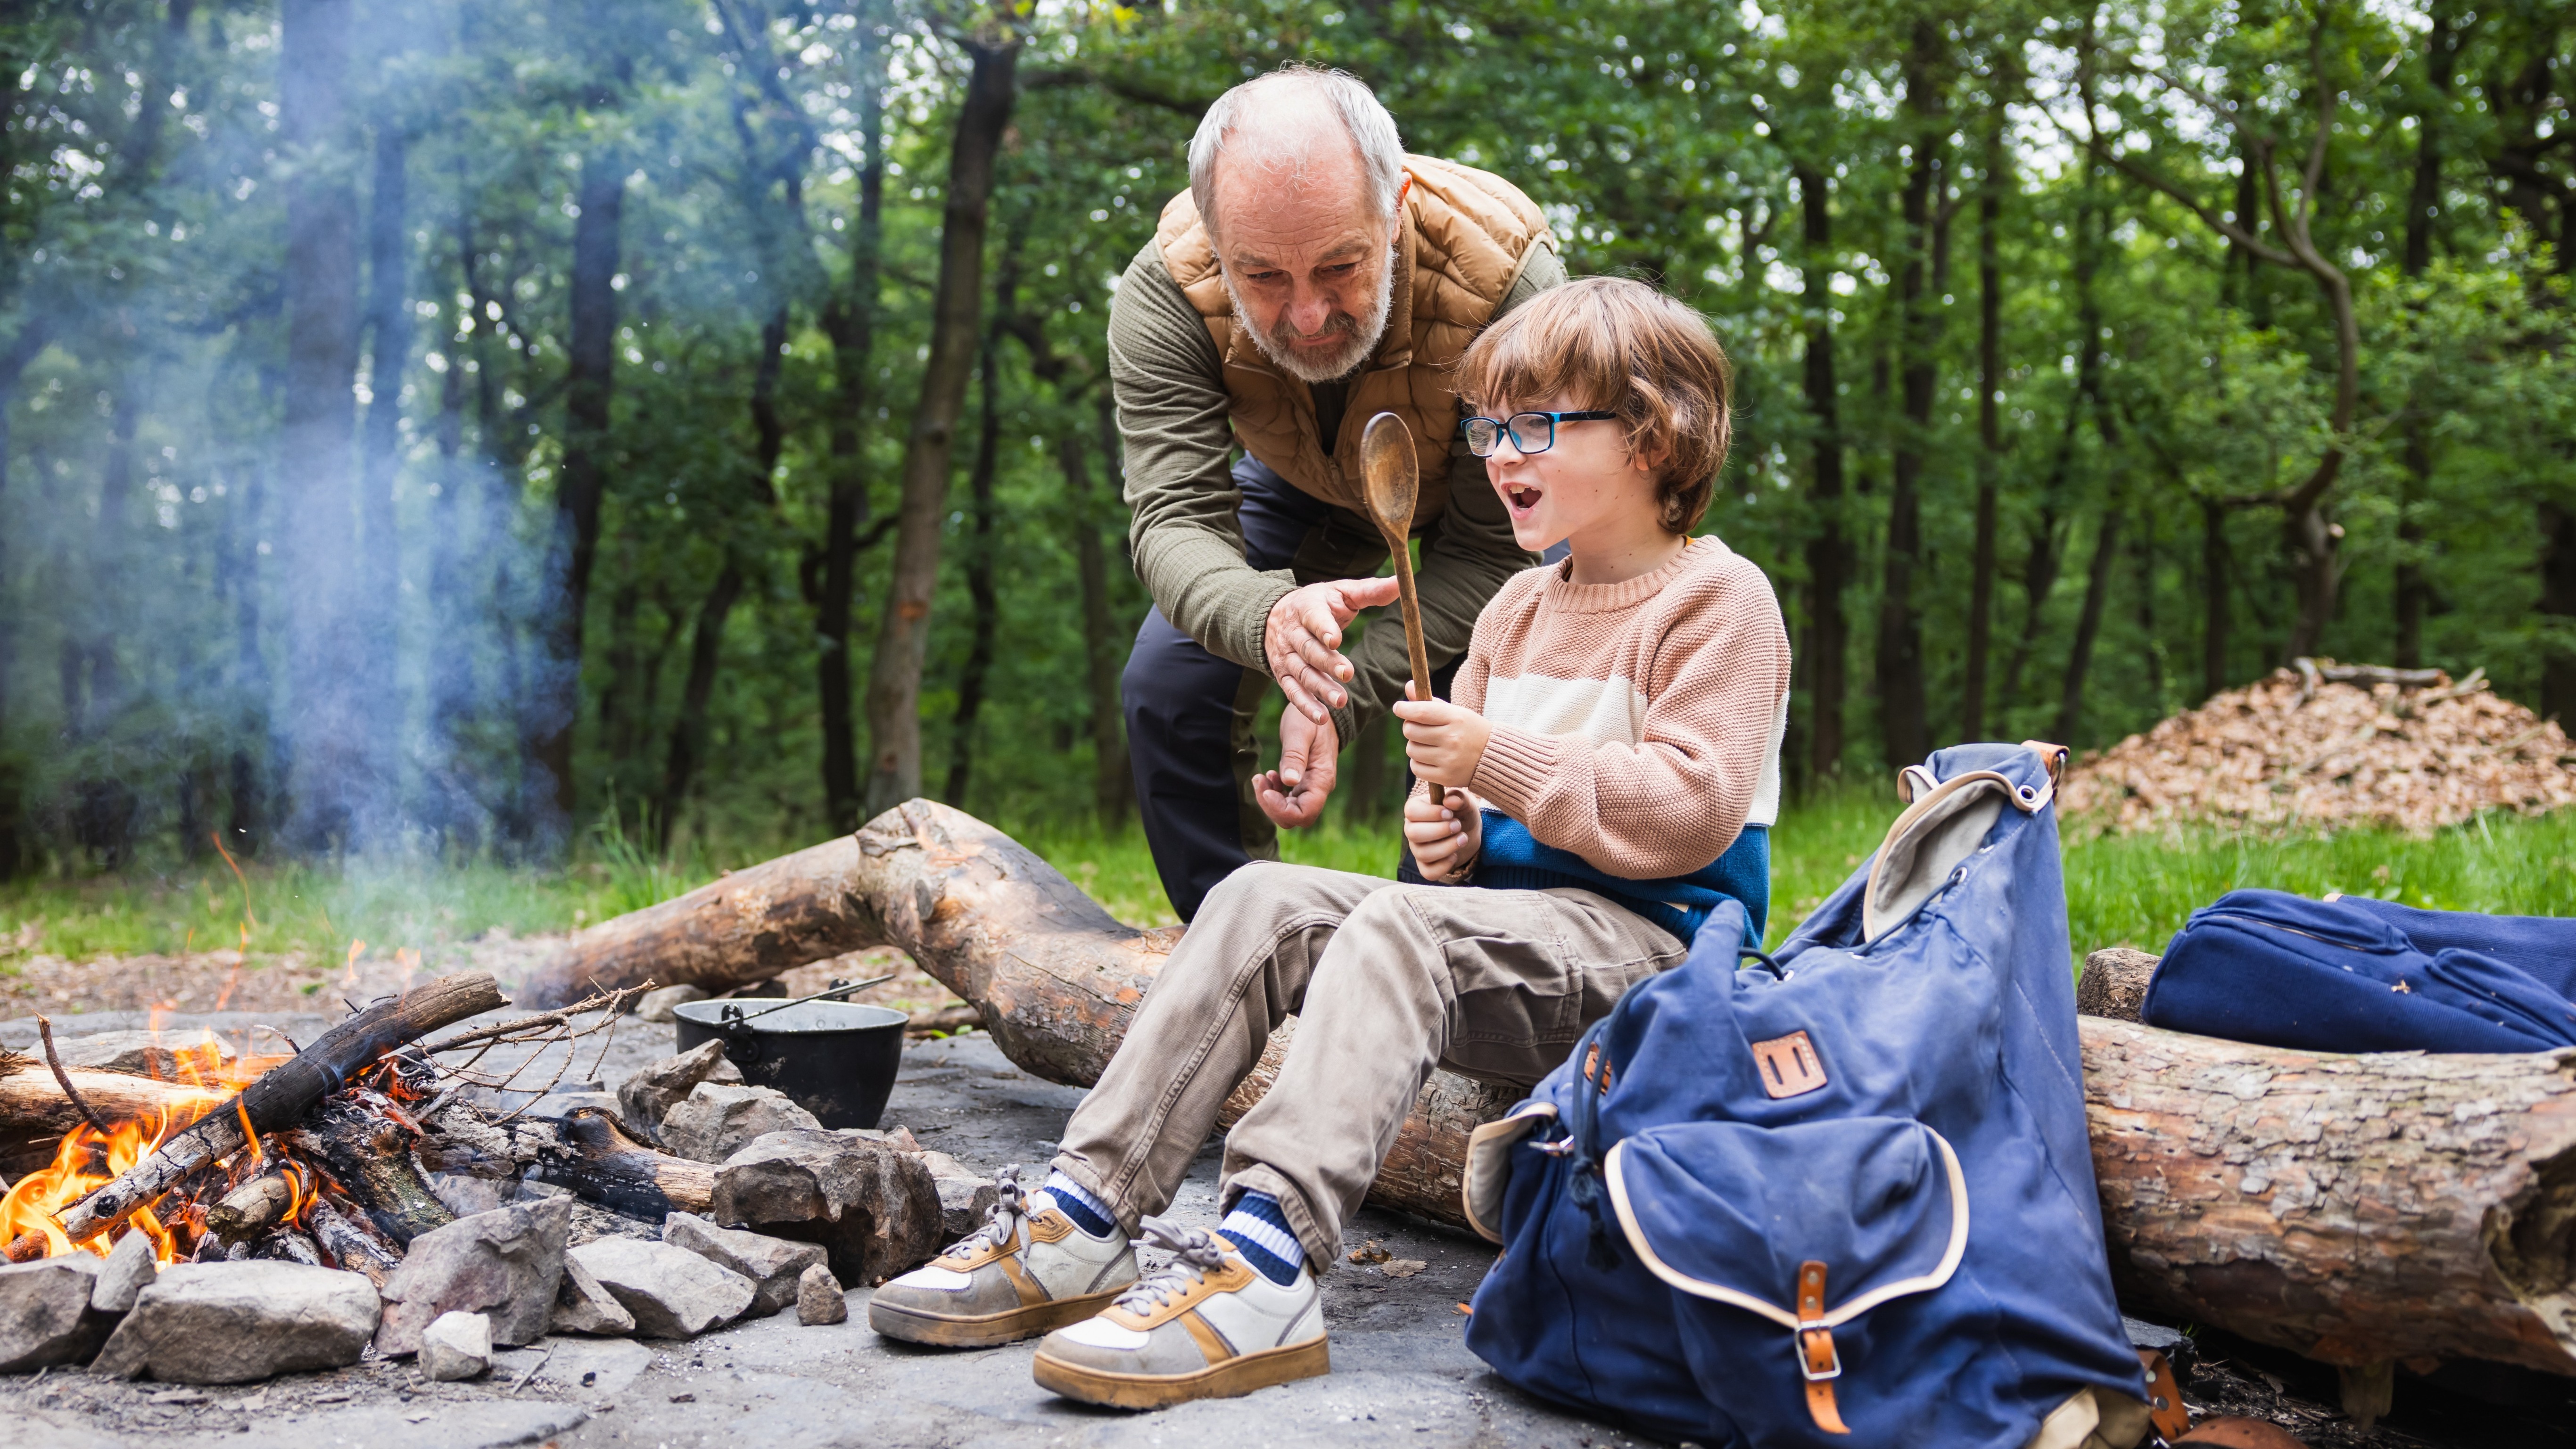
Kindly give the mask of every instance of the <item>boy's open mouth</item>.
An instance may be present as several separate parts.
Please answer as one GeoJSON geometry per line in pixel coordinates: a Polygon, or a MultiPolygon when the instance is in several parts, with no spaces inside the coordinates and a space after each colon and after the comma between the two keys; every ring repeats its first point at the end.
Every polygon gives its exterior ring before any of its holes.
{"type": "Polygon", "coordinates": [[[1511,507],[1516,511],[1527,511],[1535,507],[1541,498],[1541,491],[1535,487],[1525,486],[1507,486],[1506,493],[1511,507]]]}

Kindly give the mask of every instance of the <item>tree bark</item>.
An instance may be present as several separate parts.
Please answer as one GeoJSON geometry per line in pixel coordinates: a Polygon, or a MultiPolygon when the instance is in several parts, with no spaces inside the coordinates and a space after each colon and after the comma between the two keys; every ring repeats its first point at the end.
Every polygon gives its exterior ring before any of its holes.
{"type": "Polygon", "coordinates": [[[2116,499],[2105,508],[2098,529],[2084,597],[2066,665],[2054,738],[2074,748],[2081,721],[2083,698],[2118,553],[2123,513],[2116,499]]]}
{"type": "Polygon", "coordinates": [[[979,340],[984,246],[997,157],[1014,101],[1014,74],[1023,39],[1008,30],[997,41],[968,40],[971,70],[952,145],[929,353],[906,447],[893,566],[882,609],[868,696],[872,755],[865,795],[871,811],[919,794],[922,767],[919,699],[956,425],[979,340]]]}
{"type": "Polygon", "coordinates": [[[579,712],[584,627],[604,497],[618,310],[614,279],[619,269],[626,164],[623,155],[603,144],[583,158],[570,280],[566,427],[547,565],[551,596],[544,626],[544,675],[526,721],[532,759],[547,776],[542,797],[530,789],[527,804],[539,813],[528,824],[541,846],[552,850],[569,829],[575,806],[573,747],[579,712]]]}
{"type": "MultiPolygon", "coordinates": [[[[12,442],[11,421],[17,385],[25,369],[50,341],[53,322],[41,315],[26,322],[0,353],[0,502],[6,499],[12,442]]],[[[0,883],[15,878],[29,863],[23,837],[23,781],[13,760],[0,754],[0,883]]],[[[8,687],[15,671],[20,620],[14,608],[0,608],[0,739],[8,739],[8,724],[13,703],[8,687]]],[[[5,598],[8,581],[7,534],[0,530],[0,598],[5,598]]],[[[14,76],[0,82],[14,87],[14,76]]]]}
{"type": "Polygon", "coordinates": [[[2045,606],[2057,582],[2065,542],[2059,531],[2084,410],[2097,396],[2100,349],[2101,316],[2094,288],[2100,249],[2094,231],[2098,212],[2089,167],[2077,200],[2072,269],[2077,305],[2077,384],[2068,404],[2055,455],[2041,490],[2040,507],[2023,572],[2025,603],[2022,629],[2011,650],[2004,676],[2004,705],[2019,697],[2022,680],[2043,629],[2045,606]]]}
{"type": "Polygon", "coordinates": [[[858,59],[853,80],[863,158],[857,180],[857,212],[851,227],[849,284],[824,307],[821,323],[833,349],[837,404],[828,435],[831,480],[821,564],[821,594],[817,605],[818,677],[822,723],[822,767],[826,818],[833,830],[853,830],[863,817],[856,748],[850,644],[859,532],[866,526],[870,507],[862,435],[875,394],[871,374],[879,302],[883,231],[885,39],[881,21],[868,6],[858,18],[858,59]]]}
{"type": "MultiPolygon", "coordinates": [[[[2576,1375],[2576,1052],[2480,1056],[2325,1056],[2191,1037],[2090,1017],[2080,1019],[2095,1158],[2114,1268],[2134,1300],[2335,1363],[2367,1364],[2406,1353],[2486,1357],[2576,1375]]],[[[981,1010],[1003,1052],[1027,1072],[1083,1086],[1097,1079],[1180,931],[1124,927],[1038,857],[970,816],[917,799],[847,836],[730,876],[679,899],[591,928],[538,972],[525,994],[553,1003],[645,978],[723,989],[849,950],[892,943],[981,1010]]],[[[1521,1095],[1435,1070],[1403,1125],[1369,1200],[1456,1224],[1466,1135],[1521,1095]]],[[[1282,1028],[1224,1113],[1229,1124],[1268,1087],[1292,1032],[1282,1028]]]]}
{"type": "Polygon", "coordinates": [[[1897,281],[1899,372],[1903,417],[1893,451],[1888,526],[1883,556],[1875,660],[1883,755],[1891,771],[1921,761],[1932,750],[1923,658],[1921,606],[1916,597],[1916,575],[1922,563],[1921,486],[1932,427],[1940,317],[1926,295],[1927,274],[1947,226],[1933,214],[1943,207],[1949,122],[1940,94],[1943,38],[1939,24],[1927,18],[1912,23],[1903,67],[1913,155],[1901,201],[1904,241],[1897,281]]]}
{"type": "MultiPolygon", "coordinates": [[[[999,418],[997,407],[999,327],[987,327],[981,354],[982,395],[976,454],[969,473],[969,550],[964,569],[971,607],[969,650],[961,670],[944,799],[962,809],[967,803],[976,749],[975,733],[992,664],[998,624],[998,601],[994,572],[996,538],[995,476],[998,464],[999,418]]],[[[1015,306],[1016,246],[1006,250],[996,291],[998,309],[1006,314],[1015,306]]]]}
{"type": "Polygon", "coordinates": [[[2576,1256],[2576,1052],[2488,1055],[2296,1053],[2084,1018],[2087,1111],[2114,1275],[2124,1299],[2346,1367],[2459,1356],[2499,1360],[2561,1374],[2576,1373],[2576,1256]]]}
{"type": "Polygon", "coordinates": [[[1804,691],[1809,697],[1809,771],[1818,780],[1838,775],[1846,742],[1844,712],[1848,689],[1849,627],[1844,597],[1854,565],[1852,546],[1844,530],[1845,463],[1840,428],[1832,308],[1832,217],[1829,184],[1821,167],[1798,166],[1794,172],[1800,188],[1803,231],[1801,297],[1808,314],[1803,363],[1804,396],[1812,427],[1811,501],[1817,515],[1817,532],[1807,545],[1807,638],[1798,658],[1805,671],[1804,691]]]}
{"type": "Polygon", "coordinates": [[[1998,488],[2003,449],[2000,420],[2001,362],[1999,233],[2009,153],[2003,141],[2004,103],[1999,95],[1990,106],[1979,200],[1978,267],[1980,301],[1978,356],[1980,449],[1977,460],[1969,607],[1963,687],[1961,740],[1977,741],[1985,739],[1994,578],[1998,564],[1998,488]]]}
{"type": "Polygon", "coordinates": [[[354,843],[366,786],[358,750],[377,725],[356,693],[364,662],[353,628],[356,502],[354,385],[359,332],[358,213],[347,89],[352,18],[351,0],[287,0],[281,9],[280,118],[283,145],[300,158],[288,183],[283,281],[288,353],[277,469],[285,492],[286,564],[298,582],[287,624],[291,713],[291,839],[307,850],[354,843]]]}
{"type": "MultiPolygon", "coordinates": [[[[2422,665],[2422,625],[2429,592],[2422,566],[2427,534],[2421,517],[2430,489],[2433,467],[2429,378],[2420,379],[2407,409],[2403,435],[2397,524],[2398,550],[2393,589],[2396,665],[2410,669],[2422,665]]],[[[2419,113],[2416,163],[2408,200],[2402,272],[2408,279],[2419,278],[2429,267],[2443,189],[2443,142],[2461,38],[2453,5],[2438,0],[2429,7],[2425,44],[2426,80],[2436,102],[2419,113]]]]}
{"type": "Polygon", "coordinates": [[[624,1213],[657,1219],[674,1210],[706,1215],[713,1199],[714,1169],[709,1165],[663,1154],[627,1135],[607,1113],[581,1108],[557,1123],[529,1123],[516,1133],[517,1141],[534,1149],[528,1175],[624,1213]]]}
{"type": "Polygon", "coordinates": [[[2200,499],[2203,530],[2203,585],[2205,600],[2203,635],[2203,700],[2224,691],[2228,685],[2233,571],[2226,533],[2227,506],[2215,498],[2200,499]]]}

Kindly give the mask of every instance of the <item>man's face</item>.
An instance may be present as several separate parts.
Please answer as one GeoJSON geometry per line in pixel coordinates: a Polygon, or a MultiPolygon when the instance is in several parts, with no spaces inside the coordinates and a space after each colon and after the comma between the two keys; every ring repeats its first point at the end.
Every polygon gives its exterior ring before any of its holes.
{"type": "Polygon", "coordinates": [[[1375,214],[1356,151],[1310,163],[1301,174],[1220,160],[1216,178],[1217,248],[1228,295],[1263,355],[1288,374],[1313,384],[1346,377],[1374,353],[1384,330],[1392,297],[1394,216],[1375,214]]]}

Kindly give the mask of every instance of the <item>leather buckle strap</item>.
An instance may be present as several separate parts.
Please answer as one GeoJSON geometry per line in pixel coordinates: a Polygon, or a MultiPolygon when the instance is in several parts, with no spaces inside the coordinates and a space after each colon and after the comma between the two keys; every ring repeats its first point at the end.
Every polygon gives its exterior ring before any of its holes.
{"type": "Polygon", "coordinates": [[[1795,1338],[1808,1409],[1818,1429],[1827,1434],[1846,1435],[1851,1432],[1839,1416],[1833,1383],[1843,1372],[1830,1328],[1823,1322],[1826,1264],[1810,1259],[1801,1264],[1798,1280],[1798,1323],[1795,1338]]]}

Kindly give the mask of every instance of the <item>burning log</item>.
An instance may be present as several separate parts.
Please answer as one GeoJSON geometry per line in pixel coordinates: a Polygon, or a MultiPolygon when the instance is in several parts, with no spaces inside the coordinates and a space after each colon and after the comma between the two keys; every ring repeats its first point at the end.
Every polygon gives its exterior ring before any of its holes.
{"type": "Polygon", "coordinates": [[[309,1115],[287,1140],[296,1150],[321,1163],[377,1230],[398,1247],[406,1247],[421,1234],[455,1220],[455,1216],[437,1199],[413,1163],[410,1132],[387,1113],[390,1105],[365,1093],[327,1103],[309,1115]]]}
{"type": "Polygon", "coordinates": [[[331,1028],[295,1057],[265,1073],[244,1090],[163,1143],[154,1153],[61,1216],[62,1229],[72,1242],[84,1242],[161,1196],[185,1177],[247,1145],[250,1132],[275,1132],[293,1125],[327,1095],[342,1088],[388,1052],[438,1028],[507,1005],[489,974],[471,973],[442,978],[361,1011],[331,1028]]]}
{"type": "MultiPolygon", "coordinates": [[[[49,1159],[58,1140],[85,1121],[82,1111],[43,1064],[30,1057],[0,1050],[0,1141],[11,1159],[34,1151],[49,1159]]],[[[122,1073],[72,1067],[64,1072],[88,1106],[109,1122],[189,1121],[223,1100],[222,1094],[199,1086],[122,1073]]]]}
{"type": "Polygon", "coordinates": [[[580,1107],[558,1121],[521,1123],[513,1133],[528,1159],[527,1177],[565,1188],[622,1213],[658,1221],[673,1210],[706,1215],[714,1196],[714,1168],[705,1164],[663,1154],[629,1136],[608,1112],[580,1107]]]}
{"type": "Polygon", "coordinates": [[[313,1238],[331,1266],[363,1274],[380,1290],[401,1261],[400,1252],[356,1218],[336,1208],[327,1195],[316,1199],[307,1210],[313,1238]]]}
{"type": "MultiPolygon", "coordinates": [[[[2576,1054],[2336,1057],[2200,1039],[2092,1017],[2081,1018],[2092,1132],[2111,1253],[2124,1289],[2137,1301],[2372,1375],[2391,1358],[2464,1355],[2576,1374],[2576,1054]]],[[[1042,860],[982,823],[942,805],[914,800],[846,837],[730,876],[678,899],[592,928],[546,965],[529,988],[537,999],[558,999],[646,978],[725,990],[811,959],[892,943],[982,1011],[1004,1053],[1033,1075],[1081,1086],[1095,1080],[1178,933],[1124,927],[1042,860]]],[[[1469,1130],[1508,1107],[1517,1094],[1434,1072],[1369,1196],[1376,1203],[1459,1223],[1458,1174],[1469,1130]]],[[[1280,1032],[1226,1111],[1229,1122],[1265,1090],[1285,1044],[1280,1032]]]]}
{"type": "Polygon", "coordinates": [[[294,1207],[296,1191],[282,1170],[263,1173],[226,1194],[206,1215],[207,1231],[229,1243],[248,1243],[283,1220],[294,1207]]]}

